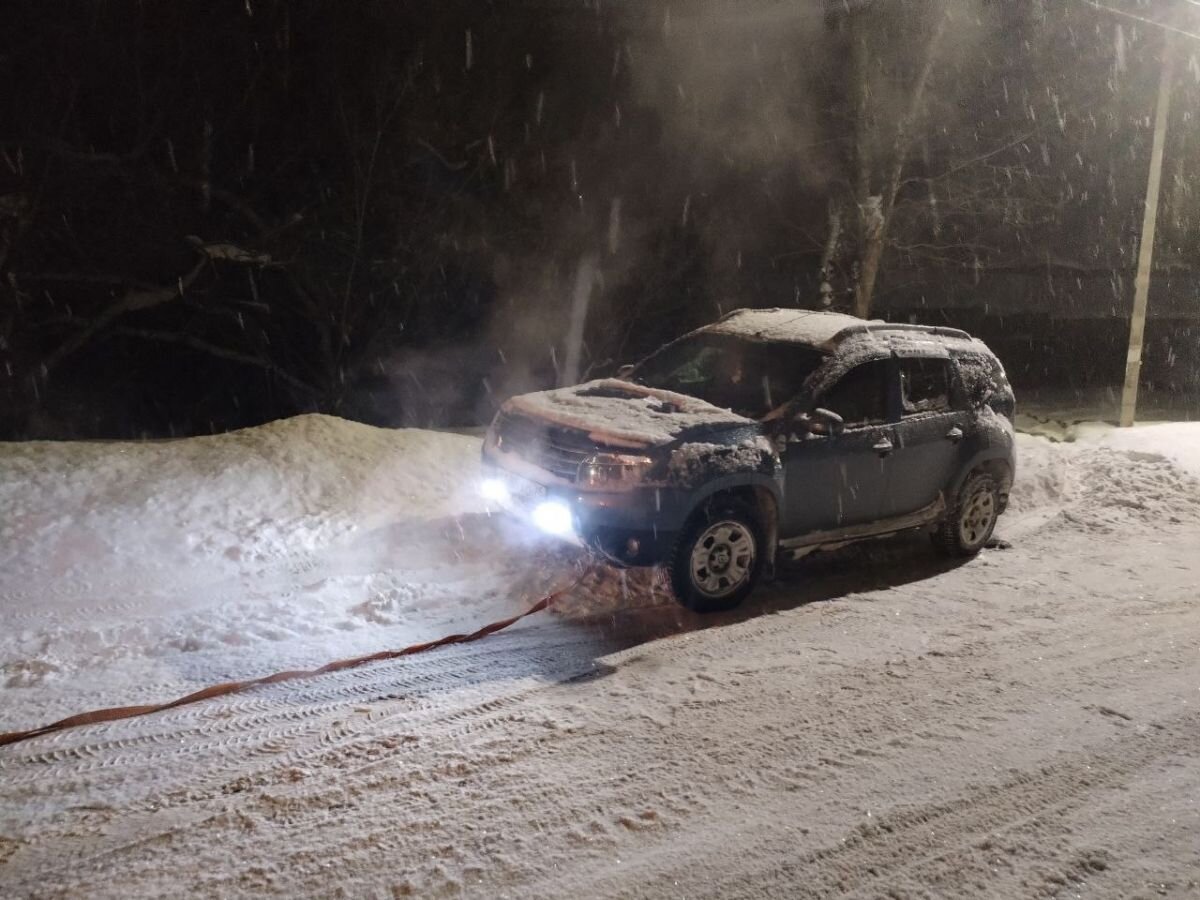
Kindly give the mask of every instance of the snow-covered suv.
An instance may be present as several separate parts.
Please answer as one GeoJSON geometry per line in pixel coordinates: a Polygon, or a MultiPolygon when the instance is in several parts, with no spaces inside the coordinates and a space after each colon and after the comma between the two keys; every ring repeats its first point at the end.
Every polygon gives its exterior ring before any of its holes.
{"type": "Polygon", "coordinates": [[[982,342],[957,329],[869,321],[831,312],[743,309],[674,341],[616,378],[514,397],[506,402],[490,427],[483,448],[485,495],[556,534],[588,544],[622,565],[668,565],[676,597],[697,611],[729,608],[740,602],[781,555],[792,557],[911,529],[929,529],[937,548],[951,555],[974,555],[986,544],[1005,505],[1014,474],[1013,395],[1000,362],[982,342]]]}

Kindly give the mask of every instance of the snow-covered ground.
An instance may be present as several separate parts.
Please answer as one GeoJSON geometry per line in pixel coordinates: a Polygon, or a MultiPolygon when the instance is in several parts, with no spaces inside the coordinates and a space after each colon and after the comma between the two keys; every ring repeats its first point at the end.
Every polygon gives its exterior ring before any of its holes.
{"type": "Polygon", "coordinates": [[[549,585],[527,558],[547,551],[504,522],[486,515],[478,490],[478,438],[418,430],[382,430],[326,416],[304,416],[226,435],[162,443],[31,443],[0,447],[0,699],[0,728],[23,726],[88,705],[142,702],[188,692],[208,683],[269,673],[410,643],[513,613],[526,593],[549,585]]]}
{"type": "MultiPolygon", "coordinates": [[[[1077,424],[1049,439],[1021,435],[1019,479],[1000,533],[1012,545],[957,567],[943,563],[912,537],[812,558],[727,616],[695,617],[668,600],[653,576],[589,573],[559,610],[483,642],[0,748],[0,895],[11,896],[174,894],[585,896],[925,896],[1195,896],[1200,886],[1200,423],[1123,429],[1077,424]]],[[[478,438],[417,431],[388,431],[312,415],[225,436],[155,444],[0,444],[0,729],[27,727],[95,706],[161,701],[201,686],[408,644],[513,614],[546,591],[578,578],[580,559],[483,510],[476,493],[478,438]]]]}

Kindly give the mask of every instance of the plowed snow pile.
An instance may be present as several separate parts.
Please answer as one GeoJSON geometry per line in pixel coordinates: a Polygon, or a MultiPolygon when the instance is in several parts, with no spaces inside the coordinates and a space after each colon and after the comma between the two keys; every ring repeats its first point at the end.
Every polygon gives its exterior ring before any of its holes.
{"type": "Polygon", "coordinates": [[[1093,426],[1082,431],[1069,442],[1055,442],[1019,435],[1018,477],[1012,495],[1009,517],[1002,521],[1002,530],[1028,515],[1038,522],[1049,516],[1067,516],[1083,530],[1106,533],[1120,530],[1124,525],[1177,521],[1180,507],[1189,508],[1196,503],[1196,486],[1200,479],[1200,423],[1181,423],[1120,430],[1107,426],[1093,426]]]}
{"type": "Polygon", "coordinates": [[[240,678],[424,639],[515,611],[528,591],[540,589],[541,576],[515,554],[491,554],[503,525],[484,516],[477,492],[479,440],[430,431],[378,429],[326,416],[309,415],[225,435],[157,443],[0,443],[0,727],[26,725],[89,703],[113,704],[168,696],[214,680],[240,678]]]}
{"type": "Polygon", "coordinates": [[[75,566],[125,567],[271,561],[326,545],[348,534],[399,517],[428,518],[479,510],[472,480],[479,446],[472,438],[417,430],[391,431],[312,414],[224,435],[158,443],[29,443],[0,445],[0,504],[6,515],[0,526],[0,563],[7,581],[41,576],[58,577],[75,566]]]}

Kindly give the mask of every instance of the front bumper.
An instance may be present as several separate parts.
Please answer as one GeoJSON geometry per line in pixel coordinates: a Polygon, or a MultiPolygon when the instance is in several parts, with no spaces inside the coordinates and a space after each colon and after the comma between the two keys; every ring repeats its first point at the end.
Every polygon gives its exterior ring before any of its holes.
{"type": "Polygon", "coordinates": [[[647,485],[615,492],[585,491],[569,485],[547,484],[516,474],[485,458],[483,468],[484,483],[497,482],[504,485],[503,496],[496,496],[492,502],[511,514],[560,538],[580,545],[598,548],[611,558],[627,565],[655,565],[665,560],[673,548],[677,534],[690,510],[685,493],[677,489],[647,485]],[[547,504],[553,504],[565,510],[571,525],[569,533],[561,534],[545,527],[547,504]]]}

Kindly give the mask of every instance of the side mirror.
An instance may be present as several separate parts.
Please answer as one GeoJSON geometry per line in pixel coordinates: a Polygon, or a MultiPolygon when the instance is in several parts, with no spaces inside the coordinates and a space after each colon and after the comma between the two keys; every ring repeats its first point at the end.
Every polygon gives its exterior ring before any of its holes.
{"type": "Polygon", "coordinates": [[[616,371],[615,378],[623,380],[627,380],[636,367],[634,364],[623,364],[616,371]]]}
{"type": "Polygon", "coordinates": [[[824,408],[817,408],[810,412],[801,414],[795,419],[803,430],[809,434],[834,436],[841,433],[844,427],[844,420],[839,414],[824,408]]]}

